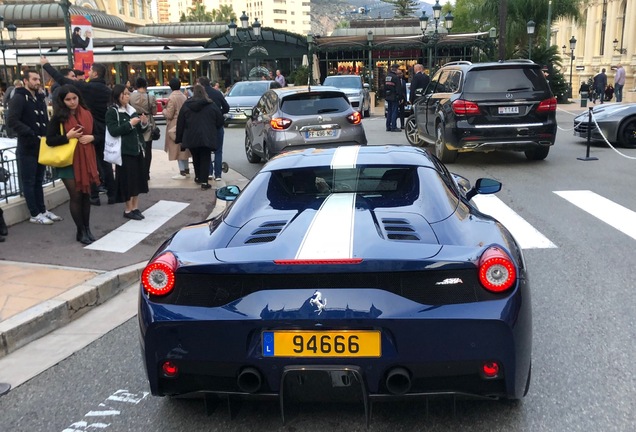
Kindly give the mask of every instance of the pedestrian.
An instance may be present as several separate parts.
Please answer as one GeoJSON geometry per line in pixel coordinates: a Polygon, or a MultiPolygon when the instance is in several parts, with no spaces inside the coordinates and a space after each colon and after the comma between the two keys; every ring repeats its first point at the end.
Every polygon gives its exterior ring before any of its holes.
{"type": "Polygon", "coordinates": [[[579,94],[581,97],[582,100],[585,97],[589,97],[590,87],[590,86],[587,81],[582,81],[579,90],[579,94]]]}
{"type": "MultiPolygon", "coordinates": [[[[13,85],[7,88],[6,92],[4,94],[2,99],[4,108],[6,109],[8,107],[9,101],[13,96],[15,94],[15,90],[16,88],[23,87],[23,83],[21,80],[17,79],[13,81],[13,85]]],[[[6,120],[6,115],[5,118],[6,120]]]]}
{"type": "Polygon", "coordinates": [[[101,206],[99,192],[106,192],[108,199],[108,204],[115,204],[116,187],[112,164],[103,160],[106,124],[105,123],[105,115],[111,99],[111,90],[106,84],[105,80],[106,68],[104,64],[94,63],[88,71],[88,81],[70,79],[65,77],[49,64],[46,57],[41,57],[40,62],[47,73],[57,82],[61,84],[70,84],[76,86],[82,94],[82,97],[93,116],[93,134],[95,138],[94,144],[96,152],[97,164],[103,186],[91,188],[91,205],[101,206]]]}
{"type": "Polygon", "coordinates": [[[86,245],[91,244],[95,239],[90,229],[90,196],[92,184],[99,184],[99,174],[97,168],[97,160],[93,143],[95,139],[93,132],[93,119],[92,115],[86,106],[78,89],[70,85],[63,85],[58,88],[54,94],[53,105],[53,114],[47,130],[47,145],[53,146],[67,144],[70,139],[77,138],[78,142],[73,158],[73,165],[57,169],[57,174],[64,184],[69,194],[69,207],[71,216],[76,226],[76,241],[86,245]]]}
{"type": "MultiPolygon", "coordinates": [[[[74,70],[69,68],[61,68],[59,71],[63,76],[70,79],[74,81],[77,80],[74,70]]],[[[55,82],[51,85],[50,90],[52,97],[53,100],[55,97],[55,91],[63,84],[57,83],[59,82],[55,82]]]]}
{"type": "Polygon", "coordinates": [[[138,115],[145,113],[149,120],[149,126],[144,132],[143,138],[145,144],[144,175],[146,175],[147,180],[150,180],[150,169],[152,158],[152,130],[155,126],[154,117],[157,113],[156,97],[153,95],[149,95],[147,91],[148,84],[146,79],[142,77],[138,77],[135,82],[136,91],[131,94],[130,99],[130,103],[136,111],[138,115]]]}
{"type": "MultiPolygon", "coordinates": [[[[216,149],[214,152],[214,163],[210,170],[209,177],[214,179],[217,182],[222,180],[222,160],[224,136],[224,127],[220,126],[217,130],[217,138],[216,149]]],[[[200,77],[198,81],[204,88],[208,96],[217,106],[220,110],[222,114],[228,113],[230,108],[222,92],[214,89],[210,84],[210,80],[206,77],[200,77]]]]}
{"type": "Polygon", "coordinates": [[[195,177],[195,181],[201,185],[201,189],[205,190],[212,188],[208,181],[208,174],[210,170],[211,152],[216,149],[218,136],[217,129],[224,126],[224,117],[217,105],[209,97],[201,84],[196,84],[193,90],[193,96],[184,103],[179,113],[177,121],[176,141],[182,148],[189,149],[192,154],[195,177]]]}
{"type": "Polygon", "coordinates": [[[390,71],[385,78],[385,98],[388,104],[386,123],[386,131],[401,132],[397,127],[397,121],[399,97],[401,93],[401,88],[400,81],[397,75],[397,71],[399,67],[396,63],[390,67],[390,71]]]}
{"type": "Polygon", "coordinates": [[[24,87],[16,88],[14,97],[9,100],[9,108],[8,125],[17,135],[17,153],[18,172],[22,187],[22,191],[29,210],[31,223],[49,225],[56,221],[61,221],[62,218],[47,210],[44,201],[43,185],[45,166],[38,163],[40,137],[46,136],[48,121],[47,105],[45,101],[45,96],[39,91],[41,85],[40,76],[35,69],[23,70],[23,81],[24,87]]]}
{"type": "Polygon", "coordinates": [[[618,63],[614,79],[614,86],[616,98],[616,102],[622,102],[623,98],[623,89],[625,84],[626,78],[626,74],[622,64],[618,63]]]}
{"type": "Polygon", "coordinates": [[[406,85],[406,81],[404,78],[403,72],[400,68],[397,71],[398,78],[400,82],[400,92],[398,96],[398,117],[400,121],[400,129],[404,130],[404,111],[407,100],[406,85]]]}
{"type": "Polygon", "coordinates": [[[133,107],[129,104],[130,92],[125,85],[117,84],[113,87],[112,94],[113,106],[106,111],[106,126],[109,133],[114,137],[121,137],[122,166],[116,165],[117,202],[125,202],[124,218],[136,220],[145,219],[138,207],[139,194],[148,192],[148,183],[147,178],[144,174],[144,151],[143,132],[148,127],[149,119],[145,114],[138,115],[133,107]]]}
{"type": "Polygon", "coordinates": [[[280,70],[276,70],[276,75],[275,80],[281,87],[285,87],[286,86],[286,82],[285,78],[281,72],[280,70]]]}
{"type": "Polygon", "coordinates": [[[416,64],[414,67],[414,75],[413,79],[411,83],[410,92],[410,99],[411,104],[415,104],[418,98],[419,98],[425,94],[426,87],[429,85],[430,79],[428,75],[424,72],[424,68],[422,64],[416,64]]]}
{"type": "Polygon", "coordinates": [[[605,90],[605,101],[609,101],[613,98],[615,90],[614,91],[614,87],[610,84],[608,84],[605,90]]]}
{"type": "Polygon", "coordinates": [[[168,82],[172,91],[168,98],[167,103],[163,110],[163,114],[166,120],[166,133],[164,149],[168,155],[170,161],[178,160],[179,173],[171,178],[176,180],[190,178],[189,161],[191,154],[189,150],[181,151],[181,147],[175,143],[176,135],[177,118],[180,111],[187,98],[180,90],[181,85],[179,79],[175,77],[168,82]]]}
{"type": "Polygon", "coordinates": [[[595,94],[593,102],[596,103],[596,99],[600,99],[602,105],[604,101],[605,89],[607,85],[607,77],[605,73],[607,69],[602,68],[601,72],[594,77],[594,84],[595,94]]]}

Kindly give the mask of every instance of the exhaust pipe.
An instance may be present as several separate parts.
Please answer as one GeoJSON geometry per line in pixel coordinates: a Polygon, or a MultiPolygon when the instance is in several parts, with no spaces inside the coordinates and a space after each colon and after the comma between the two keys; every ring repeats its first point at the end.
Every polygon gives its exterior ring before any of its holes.
{"type": "Polygon", "coordinates": [[[237,384],[240,390],[246,393],[255,393],[260,390],[262,384],[262,380],[260,372],[256,369],[251,367],[247,367],[242,370],[238,376],[237,380],[237,384]]]}
{"type": "Polygon", "coordinates": [[[399,367],[390,370],[388,374],[385,383],[386,387],[389,392],[394,395],[402,395],[406,393],[410,390],[411,384],[411,379],[409,373],[406,369],[399,367]]]}

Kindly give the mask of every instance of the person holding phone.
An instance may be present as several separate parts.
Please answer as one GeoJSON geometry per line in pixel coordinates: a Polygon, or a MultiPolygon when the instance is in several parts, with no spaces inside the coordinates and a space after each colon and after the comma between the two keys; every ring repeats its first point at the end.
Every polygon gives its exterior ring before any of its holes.
{"type": "Polygon", "coordinates": [[[56,92],[53,101],[53,114],[47,129],[47,144],[53,146],[65,144],[74,138],[78,139],[73,159],[73,164],[67,167],[57,168],[57,174],[62,180],[69,194],[69,207],[72,218],[76,226],[76,241],[86,245],[91,244],[95,239],[90,229],[90,214],[91,206],[90,199],[91,187],[100,183],[94,144],[93,125],[93,117],[84,103],[80,92],[73,85],[62,85],[56,92]]]}

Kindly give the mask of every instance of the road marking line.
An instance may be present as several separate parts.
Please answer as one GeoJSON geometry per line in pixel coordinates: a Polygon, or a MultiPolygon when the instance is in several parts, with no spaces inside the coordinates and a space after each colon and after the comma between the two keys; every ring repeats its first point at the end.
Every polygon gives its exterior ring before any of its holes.
{"type": "Polygon", "coordinates": [[[632,238],[636,240],[636,212],[622,206],[600,195],[588,190],[580,190],[576,191],[554,191],[554,193],[595,217],[632,238]]]}
{"type": "Polygon", "coordinates": [[[143,212],[146,219],[140,221],[132,220],[127,222],[118,228],[99,239],[90,245],[86,246],[85,249],[106,251],[110,252],[125,253],[143,240],[177,214],[187,207],[190,204],[178,202],[161,200],[143,212]]]}
{"type": "Polygon", "coordinates": [[[497,197],[494,195],[477,195],[472,199],[481,212],[496,218],[500,222],[509,230],[522,249],[557,248],[557,246],[497,197]]]}

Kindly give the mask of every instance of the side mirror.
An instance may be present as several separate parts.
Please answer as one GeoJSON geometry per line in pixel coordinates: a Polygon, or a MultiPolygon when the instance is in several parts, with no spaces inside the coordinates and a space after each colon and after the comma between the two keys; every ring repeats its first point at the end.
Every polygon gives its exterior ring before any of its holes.
{"type": "Polygon", "coordinates": [[[233,201],[237,198],[240,193],[239,187],[235,185],[229,185],[216,190],[216,197],[221,200],[226,201],[233,201]]]}
{"type": "Polygon", "coordinates": [[[496,193],[500,191],[502,186],[501,182],[492,179],[486,178],[480,178],[475,182],[475,186],[466,193],[466,199],[471,200],[476,194],[492,194],[496,193]]]}

